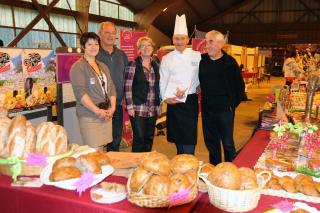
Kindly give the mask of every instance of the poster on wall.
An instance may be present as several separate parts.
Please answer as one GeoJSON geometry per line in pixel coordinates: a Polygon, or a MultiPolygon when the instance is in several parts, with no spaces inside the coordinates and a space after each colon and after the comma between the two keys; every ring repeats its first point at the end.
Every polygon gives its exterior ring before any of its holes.
{"type": "Polygon", "coordinates": [[[57,63],[57,83],[60,84],[65,83],[69,83],[70,81],[69,74],[71,67],[76,61],[80,59],[83,54],[79,53],[57,53],[56,57],[57,63]]]}
{"type": "Polygon", "coordinates": [[[26,103],[27,107],[30,107],[43,104],[48,104],[52,102],[56,101],[57,91],[55,75],[56,71],[56,64],[53,50],[29,49],[24,49],[22,56],[22,64],[23,70],[25,74],[25,91],[26,103]]]}
{"type": "Polygon", "coordinates": [[[136,58],[138,54],[137,51],[137,47],[136,45],[139,38],[147,35],[147,32],[143,31],[124,30],[120,30],[120,35],[119,39],[120,43],[120,49],[124,51],[125,52],[127,56],[129,61],[130,61],[134,60],[135,56],[136,58]]]}
{"type": "Polygon", "coordinates": [[[22,64],[22,49],[6,48],[0,48],[0,104],[10,110],[13,109],[18,109],[22,108],[26,106],[25,97],[24,82],[24,78],[22,64]]]}

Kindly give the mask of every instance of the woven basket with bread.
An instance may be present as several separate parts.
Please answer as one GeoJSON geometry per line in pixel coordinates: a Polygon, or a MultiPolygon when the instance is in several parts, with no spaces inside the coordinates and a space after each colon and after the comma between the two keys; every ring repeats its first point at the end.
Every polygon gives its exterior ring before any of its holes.
{"type": "Polygon", "coordinates": [[[220,209],[231,212],[245,212],[254,209],[257,205],[264,185],[268,182],[271,177],[271,173],[264,171],[256,175],[254,171],[249,168],[245,167],[238,168],[233,164],[228,162],[224,162],[219,164],[211,170],[209,174],[201,173],[200,178],[206,183],[208,188],[208,192],[211,204],[220,209]]]}
{"type": "MultiPolygon", "coordinates": [[[[30,153],[31,154],[40,154],[49,157],[56,157],[67,152],[68,140],[66,130],[62,126],[49,122],[44,122],[35,128],[23,115],[19,115],[13,118],[12,120],[6,117],[7,113],[1,113],[0,120],[0,159],[18,159],[25,163],[30,153]]],[[[38,165],[29,165],[22,162],[20,175],[28,176],[35,175],[39,175],[43,167],[38,165]]],[[[12,175],[11,165],[0,164],[0,174],[12,175]]]]}
{"type": "Polygon", "coordinates": [[[197,197],[198,190],[197,188],[199,168],[199,161],[192,155],[188,155],[184,154],[175,156],[171,161],[163,154],[155,152],[152,152],[144,156],[139,167],[134,170],[130,175],[127,184],[127,190],[128,194],[127,197],[130,202],[141,207],[157,208],[158,207],[166,207],[180,205],[191,202],[193,200],[197,197]]]}

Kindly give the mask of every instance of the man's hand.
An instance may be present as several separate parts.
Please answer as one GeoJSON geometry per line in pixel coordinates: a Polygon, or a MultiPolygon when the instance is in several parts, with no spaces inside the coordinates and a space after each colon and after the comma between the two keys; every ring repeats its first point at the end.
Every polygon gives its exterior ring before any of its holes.
{"type": "Polygon", "coordinates": [[[170,105],[177,104],[178,103],[182,103],[179,101],[175,99],[177,98],[169,98],[164,101],[164,102],[170,105]]]}
{"type": "Polygon", "coordinates": [[[187,89],[182,89],[176,88],[176,95],[175,93],[176,97],[181,98],[183,98],[185,95],[185,93],[187,89]]]}
{"type": "Polygon", "coordinates": [[[135,114],[134,109],[130,109],[129,111],[128,109],[128,115],[132,117],[135,117],[135,114]]]}

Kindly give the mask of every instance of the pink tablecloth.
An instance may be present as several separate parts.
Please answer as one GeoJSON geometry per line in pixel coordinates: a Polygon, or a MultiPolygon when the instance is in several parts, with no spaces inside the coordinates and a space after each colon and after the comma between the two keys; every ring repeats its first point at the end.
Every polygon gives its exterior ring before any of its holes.
{"type": "MultiPolygon", "coordinates": [[[[68,191],[49,186],[44,186],[40,188],[15,188],[10,186],[11,178],[6,176],[0,175],[0,213],[13,213],[17,212],[30,213],[83,213],[104,213],[111,212],[109,213],[142,212],[167,212],[171,213],[202,212],[225,212],[216,208],[210,204],[207,194],[199,193],[198,197],[192,203],[168,209],[164,208],[154,209],[142,208],[134,205],[125,200],[119,203],[106,205],[93,203],[90,198],[89,191],[88,189],[80,198],[75,191],[68,191]]],[[[253,167],[261,154],[268,143],[268,137],[269,133],[266,131],[258,131],[237,157],[234,162],[239,166],[253,167]]],[[[282,198],[262,195],[258,207],[250,212],[261,212],[271,208],[271,205],[279,202],[282,198]]],[[[121,183],[125,184],[127,179],[122,177],[112,176],[105,179],[108,181],[121,183]]],[[[320,204],[309,203],[309,205],[320,209],[320,204]]]]}

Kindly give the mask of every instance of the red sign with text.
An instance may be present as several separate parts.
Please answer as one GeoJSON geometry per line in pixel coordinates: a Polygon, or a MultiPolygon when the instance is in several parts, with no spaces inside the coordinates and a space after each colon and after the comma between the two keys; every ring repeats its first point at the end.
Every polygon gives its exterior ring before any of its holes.
{"type": "Polygon", "coordinates": [[[201,38],[195,38],[193,39],[192,40],[192,49],[196,51],[199,51],[202,55],[202,53],[206,53],[207,51],[206,47],[205,46],[205,39],[201,38]]]}
{"type": "Polygon", "coordinates": [[[127,56],[129,61],[130,61],[134,60],[135,56],[136,58],[138,54],[137,52],[137,48],[136,44],[139,38],[147,35],[147,32],[142,31],[124,30],[120,30],[120,49],[124,51],[125,52],[127,56]]]}

